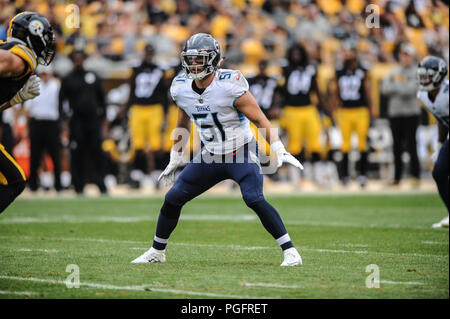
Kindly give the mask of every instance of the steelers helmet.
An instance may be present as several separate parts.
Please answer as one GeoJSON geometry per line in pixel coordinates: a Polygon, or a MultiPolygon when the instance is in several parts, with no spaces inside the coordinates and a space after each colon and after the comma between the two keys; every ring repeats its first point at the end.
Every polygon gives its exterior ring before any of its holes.
{"type": "Polygon", "coordinates": [[[432,56],[426,56],[420,63],[417,70],[417,77],[419,84],[419,89],[423,91],[431,91],[441,86],[447,74],[447,67],[446,62],[442,59],[438,57],[432,56]]]}
{"type": "Polygon", "coordinates": [[[7,41],[17,41],[25,45],[35,53],[39,64],[48,65],[51,63],[55,55],[55,37],[52,26],[49,22],[43,15],[33,12],[23,12],[14,16],[10,22],[7,34],[7,41]]]}
{"type": "Polygon", "coordinates": [[[210,34],[202,33],[197,33],[189,38],[184,47],[181,53],[181,63],[186,75],[198,80],[202,80],[208,75],[212,73],[217,69],[222,58],[221,51],[219,44],[210,34]]]}

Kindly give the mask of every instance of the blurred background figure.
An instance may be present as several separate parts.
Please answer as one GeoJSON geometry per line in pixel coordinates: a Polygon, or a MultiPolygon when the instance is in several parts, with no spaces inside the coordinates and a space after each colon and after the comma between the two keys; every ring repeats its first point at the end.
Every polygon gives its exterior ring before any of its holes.
{"type": "Polygon", "coordinates": [[[416,78],[417,66],[416,54],[414,48],[407,43],[403,43],[398,46],[397,55],[399,64],[383,81],[381,87],[381,93],[388,97],[388,116],[392,133],[393,141],[394,167],[395,167],[393,185],[399,185],[402,178],[404,167],[403,153],[406,151],[409,156],[409,171],[413,179],[413,185],[418,186],[421,171],[417,151],[417,145],[416,134],[420,119],[421,110],[416,97],[418,87],[416,78]]]}
{"type": "MultiPolygon", "coordinates": [[[[309,62],[309,58],[306,50],[301,44],[296,43],[290,47],[287,53],[287,64],[283,69],[279,87],[277,91],[282,101],[283,108],[282,112],[281,127],[285,129],[287,137],[287,151],[302,161],[306,159],[300,158],[302,151],[310,156],[307,158],[312,164],[313,171],[317,169],[316,165],[320,160],[320,154],[322,147],[320,138],[321,132],[321,125],[318,108],[324,106],[318,87],[316,65],[309,62]],[[315,92],[317,103],[317,107],[312,100],[312,96],[315,92]],[[303,151],[306,149],[307,153],[303,151]]],[[[290,167],[290,176],[294,185],[299,186],[300,182],[299,170],[294,170],[290,167]]],[[[316,171],[313,176],[317,176],[316,171]]]]}
{"type": "Polygon", "coordinates": [[[145,175],[149,175],[155,168],[155,160],[156,152],[160,152],[162,147],[162,128],[164,121],[164,105],[167,104],[167,94],[168,84],[166,72],[154,63],[154,58],[155,50],[152,44],[147,44],[144,52],[144,56],[139,66],[133,68],[132,74],[130,80],[130,94],[126,109],[122,111],[122,116],[129,107],[129,127],[131,135],[131,143],[135,153],[133,167],[131,172],[132,186],[138,188],[145,175]]]}
{"type": "Polygon", "coordinates": [[[59,97],[59,106],[62,111],[63,103],[68,102],[68,122],[62,125],[68,125],[70,131],[71,171],[72,183],[77,194],[82,195],[87,180],[86,159],[91,165],[90,175],[102,194],[106,194],[107,190],[104,181],[104,155],[101,148],[102,136],[106,127],[105,115],[106,103],[103,88],[99,78],[94,72],[86,70],[83,65],[86,58],[85,52],[81,51],[74,51],[71,55],[74,67],[72,71],[67,76],[62,79],[61,87],[59,97]]]}
{"type": "Polygon", "coordinates": [[[50,156],[53,164],[53,183],[56,191],[61,191],[61,182],[60,178],[61,172],[61,153],[59,99],[60,83],[53,75],[54,69],[54,65],[44,66],[39,65],[37,69],[37,73],[41,79],[40,95],[33,99],[25,102],[25,107],[28,114],[28,133],[30,141],[30,176],[28,181],[28,185],[31,191],[36,191],[40,185],[39,180],[39,171],[45,150],[50,156]]]}
{"type": "Polygon", "coordinates": [[[335,78],[333,87],[332,108],[332,112],[337,118],[337,122],[342,135],[342,144],[341,151],[343,155],[341,165],[341,175],[343,185],[347,185],[350,181],[349,164],[349,154],[352,148],[351,138],[353,133],[357,133],[358,141],[357,148],[359,152],[360,156],[358,171],[358,181],[362,188],[366,185],[368,164],[368,150],[367,141],[369,128],[373,112],[371,103],[368,70],[362,66],[358,60],[357,49],[350,44],[346,44],[342,64],[336,70],[335,78]]]}

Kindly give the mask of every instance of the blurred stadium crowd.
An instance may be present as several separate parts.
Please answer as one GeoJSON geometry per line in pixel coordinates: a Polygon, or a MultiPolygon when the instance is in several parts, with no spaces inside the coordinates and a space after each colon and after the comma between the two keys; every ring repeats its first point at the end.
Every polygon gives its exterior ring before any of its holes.
{"type": "MultiPolygon", "coordinates": [[[[311,143],[306,142],[306,147],[291,145],[305,166],[302,178],[285,168],[270,178],[275,181],[289,180],[300,186],[300,178],[311,180],[324,187],[330,186],[351,176],[357,177],[362,153],[367,152],[367,167],[365,174],[371,179],[379,179],[396,184],[401,180],[394,173],[394,146],[389,119],[389,97],[381,91],[382,81],[398,66],[402,49],[417,61],[428,55],[436,55],[449,62],[449,9],[447,1],[429,0],[365,1],[361,0],[154,0],[122,1],[118,0],[82,1],[0,0],[0,40],[5,40],[9,21],[16,14],[23,11],[35,11],[45,15],[54,27],[57,37],[57,56],[51,68],[41,72],[53,74],[64,82],[71,73],[77,53],[83,52],[81,59],[85,69],[99,77],[104,96],[104,103],[99,114],[100,139],[103,153],[90,158],[87,162],[101,162],[101,166],[88,165],[87,181],[95,181],[97,173],[106,177],[106,188],[118,183],[137,188],[143,185],[156,185],[157,176],[167,163],[171,145],[170,132],[176,121],[176,109],[167,93],[161,98],[162,112],[153,113],[155,129],[148,146],[151,150],[142,158],[130,140],[131,131],[127,115],[133,67],[139,65],[150,51],[152,60],[164,73],[164,79],[169,85],[172,78],[181,71],[179,54],[183,44],[192,34],[200,32],[211,33],[219,42],[225,57],[223,67],[241,70],[250,82],[263,71],[265,76],[276,81],[274,92],[284,92],[277,89],[287,80],[284,71],[292,62],[289,49],[296,45],[304,48],[309,64],[313,66],[318,89],[311,92],[311,104],[317,107],[320,117],[320,150],[311,150],[311,143]],[[355,52],[358,65],[367,72],[367,104],[371,105],[371,119],[363,138],[367,139],[367,149],[359,147],[357,135],[351,136],[350,151],[342,151],[343,138],[335,135],[342,124],[333,110],[336,69],[344,66],[348,50],[355,52]],[[350,168],[342,168],[342,162],[347,152],[350,168]],[[315,158],[313,153],[319,153],[319,158],[315,158]]],[[[27,119],[31,117],[28,108],[17,107],[3,114],[1,142],[10,147],[19,164],[30,174],[29,129],[27,119]]],[[[416,178],[429,176],[432,155],[437,133],[434,119],[422,108],[417,117],[420,122],[415,136],[421,172],[416,178]]],[[[60,125],[62,188],[69,187],[73,168],[73,145],[70,125],[60,125]]],[[[266,114],[283,132],[287,144],[293,144],[289,127],[297,127],[294,116],[285,115],[286,103],[274,94],[266,114]]],[[[54,184],[52,180],[53,162],[46,158],[40,165],[40,186],[47,188],[54,184]]],[[[401,153],[404,172],[410,165],[412,156],[401,153]]],[[[62,119],[70,119],[70,107],[60,109],[62,119]]],[[[200,147],[191,142],[191,149],[200,147]]],[[[92,155],[92,149],[87,148],[88,155],[92,155]]],[[[77,192],[82,193],[82,186],[77,188],[77,192]]]]}

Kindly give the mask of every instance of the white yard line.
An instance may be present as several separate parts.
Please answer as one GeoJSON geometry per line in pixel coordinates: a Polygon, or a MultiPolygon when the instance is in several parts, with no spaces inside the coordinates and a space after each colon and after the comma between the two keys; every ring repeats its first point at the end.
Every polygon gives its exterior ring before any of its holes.
{"type": "Polygon", "coordinates": [[[294,289],[298,289],[302,288],[301,286],[291,285],[276,284],[268,283],[248,283],[246,282],[242,284],[247,287],[256,287],[275,288],[294,289]]]}
{"type": "Polygon", "coordinates": [[[57,253],[58,251],[59,250],[51,249],[38,249],[22,248],[18,248],[17,251],[24,252],[38,252],[53,253],[57,253]]]}
{"type": "Polygon", "coordinates": [[[19,295],[30,296],[37,293],[32,292],[22,291],[10,291],[0,290],[0,295],[19,295]]]}
{"type": "MultiPolygon", "coordinates": [[[[62,222],[71,223],[106,223],[110,222],[117,223],[128,223],[156,221],[158,217],[154,216],[87,216],[65,215],[60,215],[52,217],[45,216],[41,217],[9,217],[0,219],[0,224],[17,224],[40,223],[58,223],[62,222]]],[[[284,225],[305,226],[316,226],[339,227],[352,227],[400,229],[428,229],[431,227],[425,226],[410,226],[399,224],[391,224],[387,225],[377,224],[363,224],[348,222],[327,222],[305,221],[292,221],[286,220],[284,225]]],[[[179,219],[183,221],[217,221],[221,222],[225,221],[232,222],[259,222],[257,215],[244,214],[238,215],[233,215],[187,214],[183,214],[179,219]]]]}
{"type": "MultiPolygon", "coordinates": [[[[109,222],[120,223],[130,223],[152,221],[156,221],[157,217],[151,216],[146,217],[144,216],[129,216],[125,217],[117,216],[86,216],[62,215],[52,217],[17,217],[5,218],[0,221],[1,224],[17,224],[40,223],[58,223],[62,222],[71,223],[105,223],[109,222]]],[[[254,221],[258,220],[256,215],[191,215],[187,214],[180,217],[180,220],[189,221],[227,221],[231,222],[254,221]]]]}
{"type": "Polygon", "coordinates": [[[422,241],[423,244],[436,245],[447,245],[450,243],[448,242],[444,242],[428,241],[422,241]]]}
{"type": "MultiPolygon", "coordinates": [[[[328,253],[342,253],[365,254],[374,254],[390,256],[419,257],[425,257],[448,258],[448,255],[427,254],[407,253],[399,253],[353,250],[344,250],[322,249],[304,247],[298,246],[298,251],[310,251],[328,253]]],[[[275,246],[251,246],[229,245],[209,244],[189,243],[169,242],[169,245],[182,246],[216,248],[221,248],[239,250],[274,250],[279,249],[275,246]]],[[[54,240],[59,241],[63,240],[70,241],[91,242],[108,243],[138,244],[145,244],[150,245],[146,248],[141,248],[144,250],[150,248],[151,240],[147,241],[114,240],[110,239],[82,238],[62,237],[45,237],[46,240],[54,240]]],[[[41,237],[21,236],[20,239],[35,240],[41,237]]],[[[0,236],[0,238],[16,238],[16,236],[0,236]]],[[[133,247],[134,249],[138,247],[133,247]]]]}
{"type": "MultiPolygon", "coordinates": [[[[220,298],[251,299],[267,299],[278,298],[276,297],[255,297],[244,295],[234,295],[205,292],[182,290],[174,289],[158,288],[151,285],[127,286],[119,286],[104,284],[85,282],[80,281],[80,286],[91,288],[95,288],[105,290],[118,290],[141,291],[158,292],[163,293],[178,294],[182,294],[196,296],[216,297],[220,298]]],[[[55,284],[60,285],[66,285],[66,281],[39,278],[27,277],[8,276],[4,276],[0,275],[0,279],[26,281],[55,284]]]]}
{"type": "Polygon", "coordinates": [[[380,280],[380,283],[383,284],[401,285],[424,285],[424,283],[420,282],[402,282],[394,281],[384,280],[380,280]]]}

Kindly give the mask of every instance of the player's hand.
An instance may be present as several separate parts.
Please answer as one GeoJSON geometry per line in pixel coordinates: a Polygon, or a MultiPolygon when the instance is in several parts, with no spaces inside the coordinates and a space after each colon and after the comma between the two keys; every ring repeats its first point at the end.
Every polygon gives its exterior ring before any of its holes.
{"type": "Polygon", "coordinates": [[[37,75],[32,75],[25,84],[18,92],[10,101],[11,106],[17,104],[22,103],[27,100],[32,99],[40,94],[40,79],[37,75]]]}
{"type": "Polygon", "coordinates": [[[272,149],[276,152],[278,161],[277,166],[281,167],[283,163],[287,163],[292,165],[302,170],[304,169],[303,165],[293,156],[288,152],[287,151],[281,141],[278,141],[271,144],[272,149]]]}
{"type": "Polygon", "coordinates": [[[160,175],[158,178],[158,182],[165,186],[169,186],[173,184],[175,179],[175,172],[179,165],[181,164],[182,160],[182,153],[179,153],[172,150],[171,152],[170,159],[169,163],[165,169],[160,175]]]}

